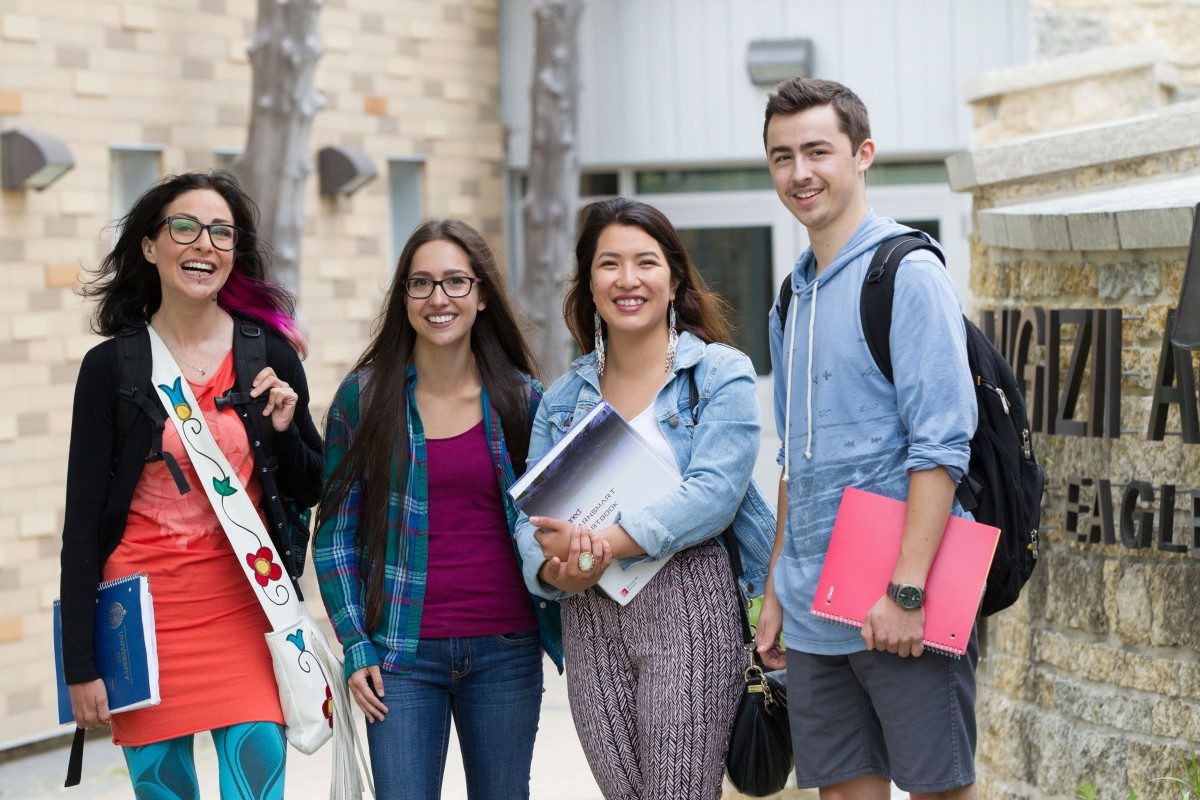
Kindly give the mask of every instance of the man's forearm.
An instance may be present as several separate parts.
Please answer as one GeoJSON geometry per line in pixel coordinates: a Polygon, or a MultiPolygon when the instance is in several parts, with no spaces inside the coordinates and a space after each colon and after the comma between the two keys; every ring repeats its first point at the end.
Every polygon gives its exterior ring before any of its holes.
{"type": "Polygon", "coordinates": [[[906,517],[900,552],[891,580],[898,584],[911,584],[923,587],[940,543],[954,498],[955,484],[945,469],[940,467],[910,473],[906,517]]]}

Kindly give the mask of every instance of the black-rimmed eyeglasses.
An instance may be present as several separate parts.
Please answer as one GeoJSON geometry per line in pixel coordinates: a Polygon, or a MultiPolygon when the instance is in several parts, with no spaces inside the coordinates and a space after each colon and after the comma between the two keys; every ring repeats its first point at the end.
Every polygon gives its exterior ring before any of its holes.
{"type": "Polygon", "coordinates": [[[482,279],[466,276],[453,276],[440,280],[434,280],[426,278],[409,278],[403,282],[406,293],[412,299],[427,299],[433,294],[435,288],[440,286],[445,295],[450,298],[459,298],[467,296],[476,283],[481,283],[482,279]]]}
{"type": "Polygon", "coordinates": [[[212,244],[217,250],[230,251],[234,249],[239,238],[240,230],[235,226],[224,223],[203,224],[193,218],[182,216],[169,216],[160,222],[159,226],[166,225],[173,241],[182,245],[192,244],[198,239],[202,231],[207,230],[212,244]]]}

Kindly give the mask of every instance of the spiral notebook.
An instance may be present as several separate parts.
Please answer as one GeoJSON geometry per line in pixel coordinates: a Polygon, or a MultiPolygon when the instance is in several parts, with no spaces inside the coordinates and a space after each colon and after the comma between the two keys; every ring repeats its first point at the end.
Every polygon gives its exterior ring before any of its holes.
{"type": "MultiPolygon", "coordinates": [[[[860,628],[867,612],[884,595],[899,554],[907,503],[848,486],[844,491],[811,610],[816,616],[860,628]]],[[[1000,529],[951,515],[926,582],[924,646],[947,655],[962,657],[972,632],[1000,529]]]]}
{"type": "MultiPolygon", "coordinates": [[[[139,573],[99,584],[97,588],[96,618],[93,641],[93,653],[96,669],[105,684],[110,712],[115,713],[156,705],[160,702],[158,664],[152,598],[147,575],[139,573]]],[[[61,613],[60,600],[53,602],[53,627],[59,722],[64,723],[73,719],[63,667],[61,613]]]]}

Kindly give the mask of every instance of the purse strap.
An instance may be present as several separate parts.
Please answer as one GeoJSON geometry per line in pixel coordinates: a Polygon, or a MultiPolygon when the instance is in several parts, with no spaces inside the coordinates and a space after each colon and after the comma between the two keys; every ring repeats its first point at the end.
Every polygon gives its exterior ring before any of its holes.
{"type": "MultiPolygon", "coordinates": [[[[725,548],[728,553],[731,564],[734,580],[734,588],[741,622],[744,645],[753,646],[753,637],[748,618],[748,605],[741,592],[740,587],[743,571],[741,560],[732,526],[725,529],[721,535],[725,548]]],[[[691,413],[694,424],[698,422],[699,416],[699,393],[695,377],[695,365],[684,370],[687,374],[687,383],[691,413]]]]}
{"type": "Polygon", "coordinates": [[[203,489],[240,565],[272,627],[276,631],[292,626],[302,610],[278,552],[246,490],[210,431],[199,404],[169,349],[154,329],[147,325],[151,345],[152,363],[151,380],[179,435],[203,489]]]}

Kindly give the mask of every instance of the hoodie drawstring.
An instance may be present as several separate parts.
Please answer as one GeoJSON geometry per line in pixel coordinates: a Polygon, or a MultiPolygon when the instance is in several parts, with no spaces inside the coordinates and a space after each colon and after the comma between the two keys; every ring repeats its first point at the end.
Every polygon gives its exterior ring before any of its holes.
{"type": "MultiPolygon", "coordinates": [[[[792,405],[791,401],[794,372],[793,368],[796,330],[796,310],[798,304],[793,302],[789,307],[790,326],[786,383],[784,445],[784,473],[782,479],[785,484],[790,481],[790,437],[792,405]]],[[[810,312],[808,335],[808,385],[806,401],[807,417],[807,440],[805,452],[806,459],[812,459],[812,376],[813,346],[815,326],[816,298],[818,283],[813,281],[813,302],[810,312]]]]}
{"type": "Polygon", "coordinates": [[[808,358],[807,381],[806,413],[807,419],[807,441],[804,455],[807,460],[811,460],[813,456],[812,448],[813,440],[813,424],[812,405],[813,387],[814,381],[813,368],[815,320],[817,305],[817,293],[820,282],[814,281],[808,333],[808,358]]]}

